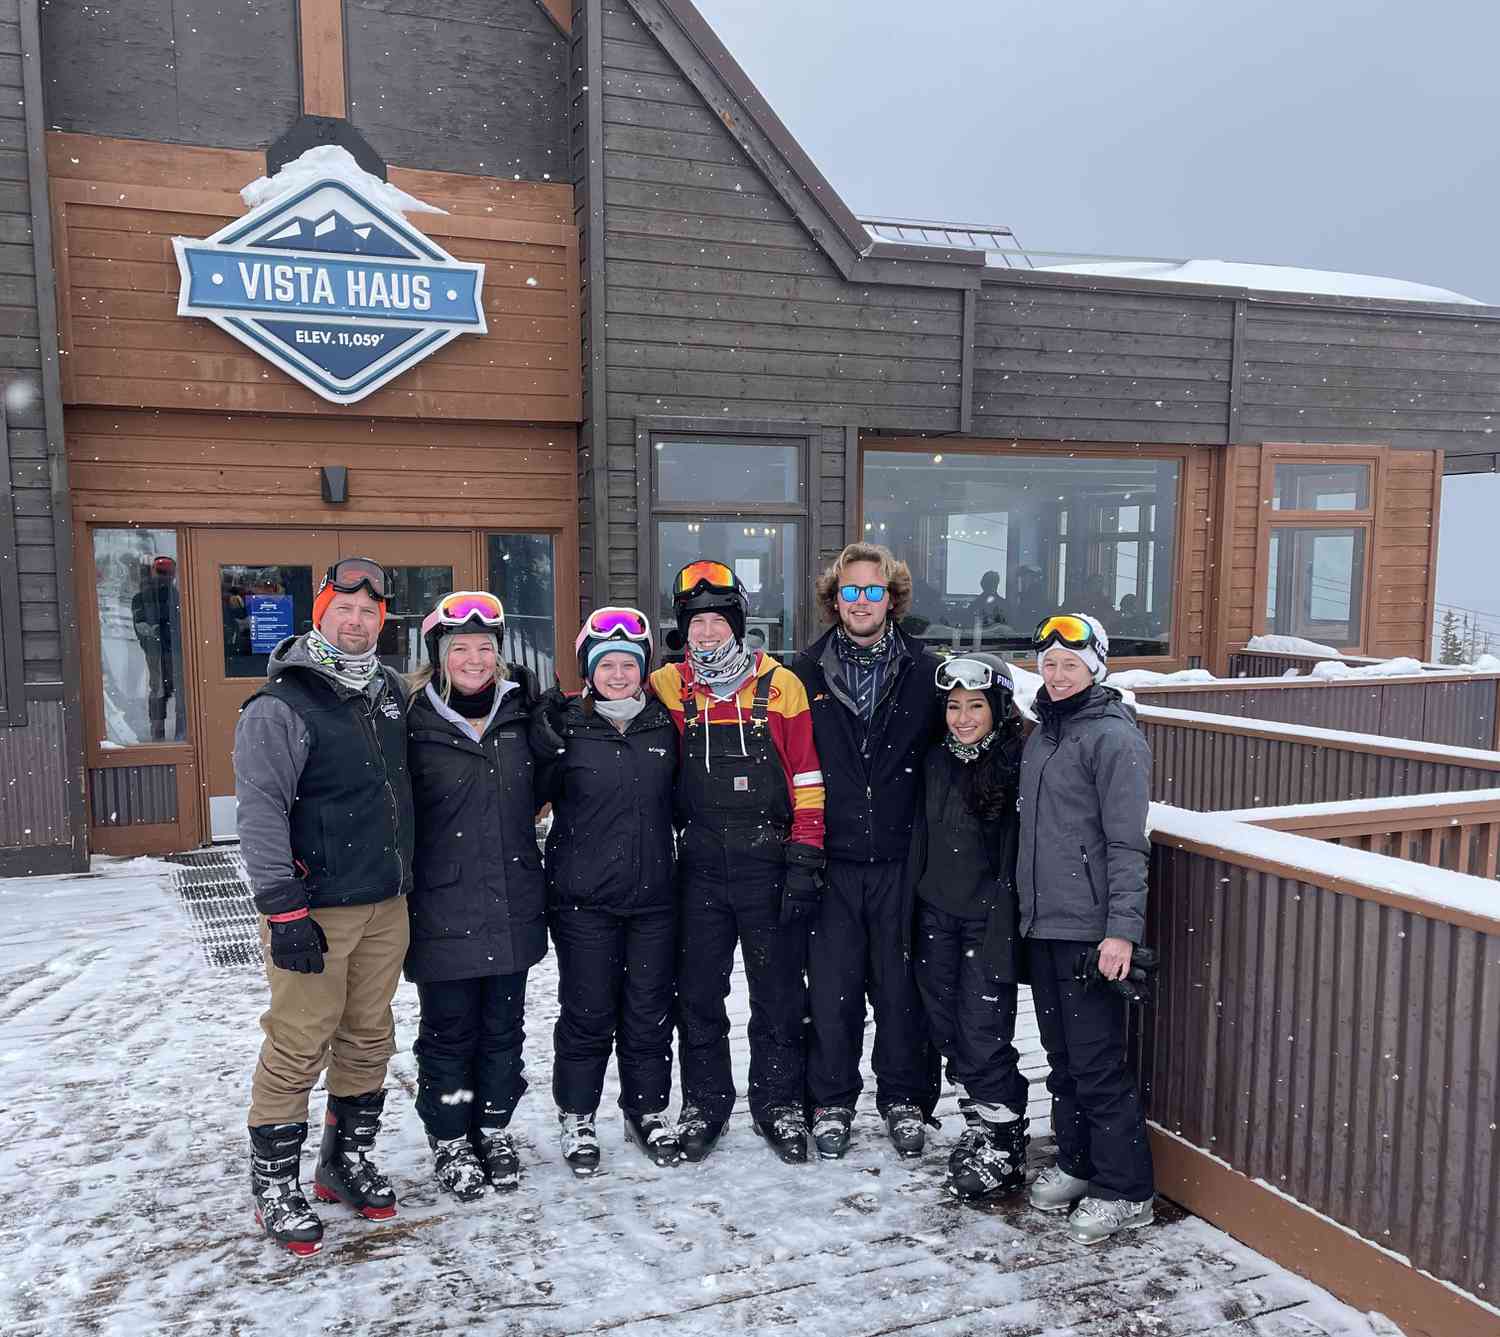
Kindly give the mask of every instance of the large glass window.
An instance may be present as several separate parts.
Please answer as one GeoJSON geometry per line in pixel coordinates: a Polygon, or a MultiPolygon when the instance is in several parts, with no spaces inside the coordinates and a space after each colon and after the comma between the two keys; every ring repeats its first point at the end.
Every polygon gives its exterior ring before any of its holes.
{"type": "Polygon", "coordinates": [[[505,656],[508,663],[523,665],[536,674],[543,688],[553,685],[555,674],[556,634],[552,536],[544,534],[510,533],[488,535],[487,543],[488,589],[501,599],[506,611],[505,656]]]}
{"type": "Polygon", "coordinates": [[[1322,529],[1276,526],[1271,528],[1266,603],[1266,630],[1271,633],[1298,637],[1343,647],[1360,644],[1365,548],[1365,528],[1322,529]]]}
{"type": "Polygon", "coordinates": [[[659,502],[701,502],[709,498],[720,503],[798,504],[800,497],[800,447],[794,444],[778,444],[773,442],[667,438],[654,441],[655,494],[659,502]]]}
{"type": "Polygon", "coordinates": [[[657,580],[659,603],[655,616],[660,629],[673,627],[671,583],[679,568],[703,556],[724,562],[733,569],[746,590],[749,603],[746,636],[748,646],[776,653],[798,647],[796,617],[798,578],[799,527],[795,521],[755,522],[704,519],[661,520],[657,527],[657,580]]]}
{"type": "Polygon", "coordinates": [[[186,710],[183,698],[182,616],[176,531],[170,529],[98,528],[93,531],[93,553],[95,562],[104,735],[99,744],[104,748],[183,741],[186,736],[186,710]]]}
{"type": "Polygon", "coordinates": [[[912,567],[914,602],[904,628],[936,645],[1018,652],[1029,648],[1031,634],[1041,618],[1061,609],[1095,615],[1110,633],[1112,658],[1170,654],[1180,461],[1067,454],[989,455],[868,450],[864,457],[864,536],[891,548],[912,567]]]}

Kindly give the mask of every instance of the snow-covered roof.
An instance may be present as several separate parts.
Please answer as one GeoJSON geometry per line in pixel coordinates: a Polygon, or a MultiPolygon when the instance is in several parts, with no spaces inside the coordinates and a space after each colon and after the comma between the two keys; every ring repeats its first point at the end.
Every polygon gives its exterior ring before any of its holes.
{"type": "MultiPolygon", "coordinates": [[[[1486,305],[1476,299],[1442,288],[1394,278],[1301,268],[1205,259],[1176,261],[1138,260],[1111,260],[1041,266],[1042,271],[1235,287],[1259,290],[1454,304],[1486,305]]],[[[989,254],[986,264],[997,267],[1013,268],[1001,255],[989,254]]]]}

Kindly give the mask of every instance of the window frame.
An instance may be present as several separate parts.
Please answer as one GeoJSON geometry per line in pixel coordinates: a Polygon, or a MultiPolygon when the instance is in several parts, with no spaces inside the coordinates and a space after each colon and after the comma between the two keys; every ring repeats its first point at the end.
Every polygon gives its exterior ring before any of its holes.
{"type": "Polygon", "coordinates": [[[1261,447],[1255,577],[1252,612],[1252,635],[1267,635],[1267,597],[1269,584],[1271,535],[1274,529],[1318,530],[1343,529],[1362,530],[1364,534],[1358,641],[1334,647],[1346,653],[1363,654],[1365,645],[1370,642],[1376,570],[1376,520],[1385,486],[1390,447],[1377,445],[1359,446],[1266,443],[1261,447]],[[1368,506],[1345,510],[1274,510],[1275,466],[1280,463],[1321,464],[1367,464],[1370,468],[1368,506]]]}
{"type": "Polygon", "coordinates": [[[9,442],[9,423],[4,404],[0,400],[0,728],[25,726],[27,721],[22,613],[18,567],[18,546],[9,442]]]}
{"type": "MultiPolygon", "coordinates": [[[[656,571],[658,519],[693,519],[729,523],[750,519],[775,524],[793,523],[801,529],[800,590],[792,605],[798,636],[789,648],[776,652],[782,659],[812,643],[815,627],[813,589],[823,564],[815,527],[822,506],[818,450],[824,429],[820,424],[750,419],[679,417],[644,417],[636,420],[637,544],[637,590],[642,610],[652,617],[662,601],[656,571]],[[748,503],[727,506],[721,501],[662,502],[657,496],[654,444],[659,440],[698,440],[713,438],[748,445],[797,446],[800,502],[748,503]]],[[[655,651],[660,655],[665,628],[657,627],[655,651]]]]}
{"type": "MultiPolygon", "coordinates": [[[[934,454],[996,457],[1022,455],[1059,455],[1071,457],[1177,461],[1178,467],[1172,579],[1173,603],[1167,655],[1110,657],[1111,670],[1136,669],[1174,671],[1201,657],[1201,650],[1187,651],[1188,603],[1186,581],[1190,542],[1190,474],[1193,458],[1203,447],[1186,444],[1151,444],[1015,440],[993,441],[968,438],[871,438],[861,435],[852,472],[845,528],[852,541],[863,534],[865,463],[869,452],[906,453],[923,450],[934,454]]],[[[1001,656],[1017,663],[1029,657],[1027,651],[1004,651],[1001,656]]],[[[1161,533],[1158,522],[1152,526],[1152,534],[1161,533]]]]}

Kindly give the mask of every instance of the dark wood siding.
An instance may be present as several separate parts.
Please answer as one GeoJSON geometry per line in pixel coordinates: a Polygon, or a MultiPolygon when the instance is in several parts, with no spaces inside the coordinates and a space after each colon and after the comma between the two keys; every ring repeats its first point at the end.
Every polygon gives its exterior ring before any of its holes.
{"type": "Polygon", "coordinates": [[[980,290],[975,329],[974,428],[975,435],[1061,440],[1173,443],[1221,443],[1226,440],[1231,366],[1233,306],[1232,300],[985,283],[980,290]]]}
{"type": "Polygon", "coordinates": [[[349,119],[388,162],[434,170],[534,181],[568,180],[568,41],[534,0],[448,0],[436,7],[414,6],[407,0],[345,0],[349,119]]]}
{"type": "Polygon", "coordinates": [[[173,142],[264,149],[294,123],[299,111],[296,0],[246,0],[210,5],[193,4],[190,0],[133,0],[128,4],[84,4],[71,0],[44,0],[40,8],[44,86],[48,128],[173,142]]]}

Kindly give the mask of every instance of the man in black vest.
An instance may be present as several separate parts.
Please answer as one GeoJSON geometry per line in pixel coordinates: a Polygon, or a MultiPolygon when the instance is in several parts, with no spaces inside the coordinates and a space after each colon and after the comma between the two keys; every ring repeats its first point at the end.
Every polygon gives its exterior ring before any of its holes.
{"type": "Polygon", "coordinates": [[[919,798],[923,756],[941,724],[941,700],[933,684],[938,657],[902,633],[896,622],[910,607],[913,586],[909,568],[882,546],[859,543],[848,545],[816,583],[819,609],[833,628],[789,665],[807,687],[826,792],[827,889],[810,938],[808,967],[811,1025],[807,1078],[814,1141],[822,1158],[843,1157],[860,1091],[866,995],[876,1014],[873,1054],[877,1107],[901,1157],[920,1156],[940,1087],[939,1059],[931,1045],[913,972],[910,949],[912,904],[903,873],[919,798]]]}
{"type": "Polygon", "coordinates": [[[270,657],[267,683],[242,709],[235,735],[234,763],[241,849],[259,911],[271,998],[261,1022],[265,1037],[254,1077],[249,1118],[256,1220],[274,1241],[301,1256],[319,1250],[323,1226],[302,1195],[297,1168],[308,1125],[308,1095],[326,1064],[329,1097],[314,1186],[319,1201],[342,1202],[369,1219],[388,1219],[396,1210],[392,1186],[369,1159],[383,1106],[386,1065],[395,1048],[391,1005],[407,947],[414,822],[401,679],[376,659],[376,641],[385,616],[388,579],[384,569],[369,559],[349,558],[330,568],[313,603],[313,630],[280,643],[270,657]]]}

